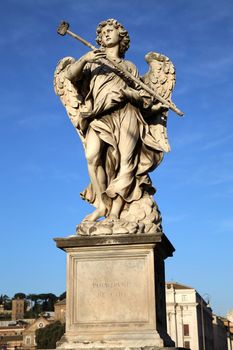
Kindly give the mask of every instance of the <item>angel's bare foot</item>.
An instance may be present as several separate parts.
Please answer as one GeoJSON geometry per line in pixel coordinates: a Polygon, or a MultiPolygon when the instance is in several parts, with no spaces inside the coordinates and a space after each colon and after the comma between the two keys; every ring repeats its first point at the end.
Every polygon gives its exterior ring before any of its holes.
{"type": "Polygon", "coordinates": [[[93,212],[85,217],[83,221],[95,221],[100,218],[105,216],[107,211],[105,207],[103,208],[98,208],[93,212]]]}
{"type": "Polygon", "coordinates": [[[118,216],[114,214],[110,214],[104,221],[106,222],[111,221],[115,221],[119,220],[119,217],[118,216]]]}

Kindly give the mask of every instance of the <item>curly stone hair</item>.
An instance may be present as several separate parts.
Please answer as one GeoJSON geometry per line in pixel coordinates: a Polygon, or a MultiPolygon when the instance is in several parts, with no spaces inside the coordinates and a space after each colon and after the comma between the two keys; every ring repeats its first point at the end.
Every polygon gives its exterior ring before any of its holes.
{"type": "Polygon", "coordinates": [[[119,49],[119,53],[120,57],[124,58],[125,53],[128,49],[130,44],[130,40],[128,32],[123,26],[123,25],[118,22],[117,20],[113,19],[110,19],[100,22],[96,30],[96,34],[97,34],[96,40],[97,44],[103,47],[102,38],[102,32],[103,28],[107,25],[111,25],[115,27],[119,32],[120,42],[119,49]]]}

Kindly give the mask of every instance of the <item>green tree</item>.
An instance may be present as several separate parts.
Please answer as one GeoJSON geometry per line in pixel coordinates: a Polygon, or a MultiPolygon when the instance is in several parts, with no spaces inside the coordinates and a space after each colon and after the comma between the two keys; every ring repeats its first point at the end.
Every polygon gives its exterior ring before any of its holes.
{"type": "Polygon", "coordinates": [[[39,317],[37,316],[42,312],[42,308],[39,301],[39,296],[36,294],[29,294],[28,296],[27,294],[27,299],[28,299],[33,303],[32,310],[31,314],[35,316],[35,317],[39,317]]]}
{"type": "Polygon", "coordinates": [[[10,299],[7,295],[5,295],[1,294],[0,297],[0,304],[3,304],[10,299]]]}
{"type": "Polygon", "coordinates": [[[66,291],[64,292],[59,296],[59,300],[62,300],[66,298],[66,291]]]}
{"type": "Polygon", "coordinates": [[[50,311],[54,311],[54,303],[58,300],[57,296],[52,293],[46,293],[42,294],[39,294],[38,297],[40,301],[41,307],[43,312],[50,311]]]}
{"type": "Polygon", "coordinates": [[[4,309],[7,310],[11,310],[12,308],[12,302],[11,298],[10,298],[6,295],[0,295],[0,304],[3,304],[4,305],[4,309]]]}
{"type": "Polygon", "coordinates": [[[32,308],[32,310],[36,316],[44,312],[50,311],[54,311],[54,304],[58,299],[58,298],[55,294],[51,293],[42,293],[40,294],[29,294],[27,297],[27,299],[31,301],[33,305],[32,308]]]}
{"type": "Polygon", "coordinates": [[[37,349],[55,349],[56,347],[56,342],[61,338],[65,331],[65,326],[59,321],[53,322],[55,323],[50,324],[43,328],[40,328],[36,330],[36,337],[37,349]]]}
{"type": "Polygon", "coordinates": [[[17,298],[21,299],[25,299],[26,297],[27,296],[23,293],[21,292],[19,292],[15,294],[13,298],[13,299],[17,299],[17,298]]]}
{"type": "Polygon", "coordinates": [[[11,320],[11,314],[0,313],[0,321],[4,321],[11,320]]]}

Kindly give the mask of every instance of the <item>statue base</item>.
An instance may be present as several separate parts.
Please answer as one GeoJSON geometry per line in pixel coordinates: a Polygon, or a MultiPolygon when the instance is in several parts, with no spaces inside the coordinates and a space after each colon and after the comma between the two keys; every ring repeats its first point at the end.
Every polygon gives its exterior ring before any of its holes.
{"type": "Polygon", "coordinates": [[[131,349],[140,349],[144,348],[157,349],[176,349],[166,330],[165,278],[164,271],[164,260],[173,254],[174,249],[167,237],[161,231],[154,234],[123,235],[113,236],[73,236],[66,238],[55,238],[57,246],[67,252],[67,290],[66,333],[57,344],[57,349],[131,349]]]}

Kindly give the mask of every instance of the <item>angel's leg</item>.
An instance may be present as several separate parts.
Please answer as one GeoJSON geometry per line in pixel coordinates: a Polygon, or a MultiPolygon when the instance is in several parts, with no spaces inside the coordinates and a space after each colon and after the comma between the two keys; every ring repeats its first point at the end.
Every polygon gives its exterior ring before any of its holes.
{"type": "Polygon", "coordinates": [[[119,195],[117,195],[117,197],[113,200],[110,214],[107,218],[106,220],[114,220],[119,219],[120,213],[123,206],[124,202],[123,198],[119,195]]]}
{"type": "Polygon", "coordinates": [[[102,165],[102,154],[104,143],[98,136],[98,134],[92,129],[90,129],[86,137],[86,157],[88,165],[88,169],[90,178],[99,203],[98,208],[94,212],[87,216],[86,216],[84,220],[95,221],[99,218],[105,216],[107,210],[105,205],[102,199],[102,194],[106,188],[106,175],[102,165]]]}
{"type": "Polygon", "coordinates": [[[111,211],[108,219],[115,219],[119,218],[124,204],[125,202],[124,198],[132,191],[134,174],[135,174],[136,165],[135,158],[135,149],[136,149],[139,137],[139,123],[136,114],[137,110],[132,107],[128,107],[128,113],[124,119],[121,124],[120,139],[119,137],[118,148],[120,155],[120,168],[117,176],[115,180],[115,190],[117,194],[116,198],[113,201],[111,211]]]}

